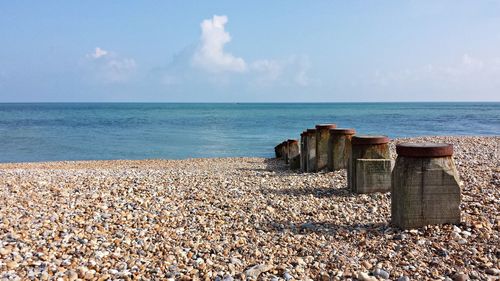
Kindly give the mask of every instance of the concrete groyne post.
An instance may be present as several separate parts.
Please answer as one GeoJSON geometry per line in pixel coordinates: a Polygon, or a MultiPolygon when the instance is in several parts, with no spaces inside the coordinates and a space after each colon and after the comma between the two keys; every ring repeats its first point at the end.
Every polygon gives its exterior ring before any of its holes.
{"type": "Polygon", "coordinates": [[[351,140],[352,147],[351,156],[349,160],[348,171],[348,188],[355,193],[361,193],[384,192],[390,191],[391,187],[391,163],[389,147],[389,138],[385,136],[353,136],[351,140]]]}
{"type": "Polygon", "coordinates": [[[288,146],[288,154],[290,169],[295,170],[299,168],[300,166],[300,154],[299,141],[297,140],[290,140],[290,138],[287,142],[288,146]]]}
{"type": "Polygon", "coordinates": [[[307,157],[306,172],[315,172],[316,170],[316,129],[308,129],[306,133],[306,139],[307,157]]]}
{"type": "Polygon", "coordinates": [[[282,154],[282,158],[287,165],[288,161],[288,148],[287,141],[283,141],[282,144],[281,148],[282,154]]]}
{"type": "Polygon", "coordinates": [[[274,149],[275,153],[275,157],[278,159],[282,157],[282,143],[278,144],[277,147],[276,145],[274,149]]]}
{"type": "Polygon", "coordinates": [[[343,169],[347,169],[348,165],[348,161],[351,155],[351,137],[355,134],[355,130],[350,128],[337,128],[333,129],[329,129],[328,152],[327,160],[328,171],[335,171],[343,169]]]}
{"type": "Polygon", "coordinates": [[[302,172],[306,172],[307,155],[306,142],[306,133],[305,131],[300,134],[301,138],[300,139],[300,171],[302,172]]]}
{"type": "Polygon", "coordinates": [[[328,148],[329,134],[329,130],[336,128],[336,124],[320,124],[315,126],[316,128],[316,163],[315,167],[316,171],[321,171],[327,168],[328,156],[328,148]]]}
{"type": "Polygon", "coordinates": [[[409,143],[403,143],[396,146],[396,150],[398,155],[392,175],[391,198],[391,215],[393,224],[403,229],[416,228],[431,224],[443,224],[448,223],[455,224],[460,222],[460,205],[461,197],[459,181],[459,176],[452,158],[453,152],[453,146],[449,144],[435,143],[425,143],[421,144],[409,143]]]}

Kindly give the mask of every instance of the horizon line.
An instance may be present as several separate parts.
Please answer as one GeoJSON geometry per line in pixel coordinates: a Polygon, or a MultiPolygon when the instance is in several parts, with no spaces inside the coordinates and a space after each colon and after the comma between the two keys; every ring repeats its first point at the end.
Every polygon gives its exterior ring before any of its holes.
{"type": "Polygon", "coordinates": [[[241,102],[219,101],[207,102],[209,101],[201,101],[197,102],[191,101],[4,101],[0,101],[0,104],[77,104],[81,103],[96,104],[103,104],[107,103],[124,104],[335,104],[358,103],[500,103],[500,101],[487,100],[467,101],[446,101],[441,101],[326,101],[308,101],[286,102],[277,101],[263,102],[253,102],[245,101],[241,102]]]}

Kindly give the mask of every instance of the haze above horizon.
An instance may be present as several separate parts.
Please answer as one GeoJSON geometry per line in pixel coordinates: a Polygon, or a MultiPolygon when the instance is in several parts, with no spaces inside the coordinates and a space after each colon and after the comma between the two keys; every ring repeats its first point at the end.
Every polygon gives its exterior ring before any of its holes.
{"type": "Polygon", "coordinates": [[[500,101],[500,0],[482,1],[348,1],[289,2],[285,3],[256,1],[246,3],[229,1],[205,2],[185,1],[179,2],[85,1],[77,2],[43,1],[7,1],[0,4],[0,102],[337,102],[500,101]]]}

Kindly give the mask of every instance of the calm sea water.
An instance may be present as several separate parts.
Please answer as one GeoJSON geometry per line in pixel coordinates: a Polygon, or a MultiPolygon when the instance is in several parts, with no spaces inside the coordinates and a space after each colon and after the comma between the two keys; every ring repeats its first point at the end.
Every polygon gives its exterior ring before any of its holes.
{"type": "Polygon", "coordinates": [[[196,157],[256,156],[267,157],[273,156],[273,146],[287,138],[299,138],[300,132],[317,124],[334,122],[340,127],[353,127],[361,134],[383,134],[393,137],[432,135],[500,135],[500,103],[337,103],[315,104],[233,104],[91,103],[42,103],[38,104],[0,104],[0,162],[101,159],[187,158],[196,157]]]}

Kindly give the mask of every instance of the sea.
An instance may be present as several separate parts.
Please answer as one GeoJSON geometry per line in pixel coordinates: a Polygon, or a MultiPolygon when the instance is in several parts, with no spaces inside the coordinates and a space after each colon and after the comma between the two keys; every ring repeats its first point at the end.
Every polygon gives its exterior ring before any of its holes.
{"type": "Polygon", "coordinates": [[[500,136],[500,102],[478,103],[0,103],[0,162],[30,162],[64,160],[143,159],[178,159],[208,157],[273,157],[275,145],[286,139],[298,139],[302,131],[323,123],[334,123],[343,128],[355,128],[358,134],[386,135],[392,138],[404,137],[449,135],[458,136],[500,136]]]}

